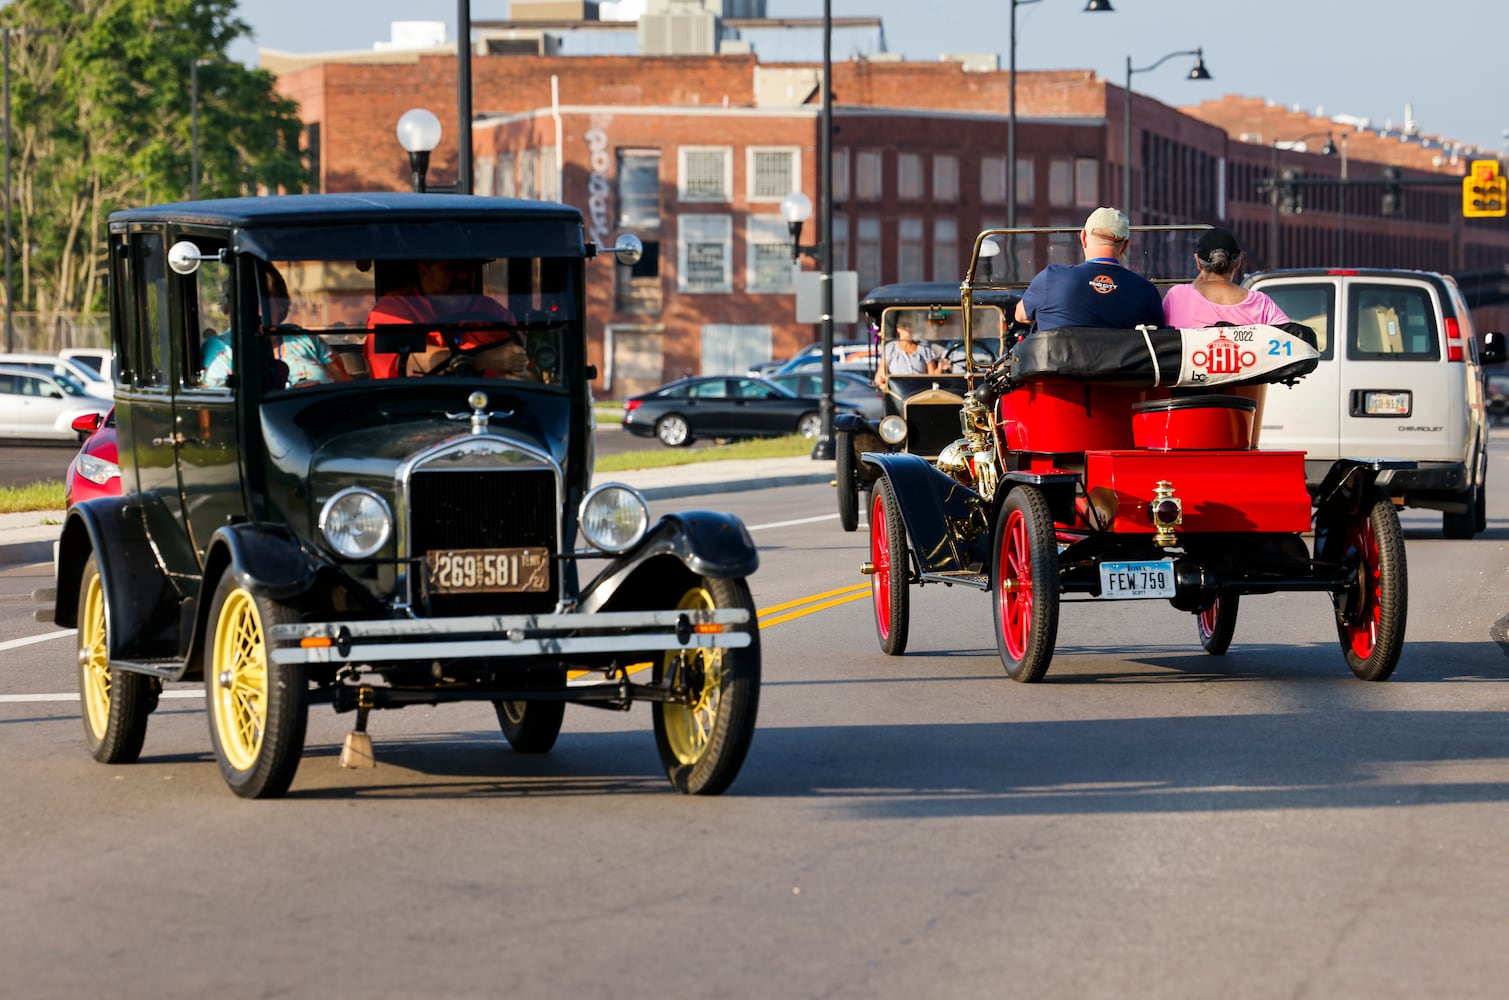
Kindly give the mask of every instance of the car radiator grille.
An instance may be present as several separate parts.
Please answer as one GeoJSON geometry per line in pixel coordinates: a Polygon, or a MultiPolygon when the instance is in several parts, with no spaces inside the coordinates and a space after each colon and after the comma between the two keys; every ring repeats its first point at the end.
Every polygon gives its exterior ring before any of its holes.
{"type": "Polygon", "coordinates": [[[959,417],[960,407],[956,402],[939,405],[914,404],[906,408],[907,436],[906,448],[909,453],[923,457],[934,458],[949,444],[961,436],[959,417]]]}
{"type": "MultiPolygon", "coordinates": [[[[414,473],[410,485],[409,522],[410,555],[422,561],[425,553],[432,550],[519,547],[542,547],[558,553],[557,535],[560,512],[554,473],[548,469],[522,470],[475,470],[414,473]]],[[[414,567],[413,604],[424,613],[437,616],[553,612],[559,593],[559,562],[550,560],[550,586],[547,591],[528,593],[493,593],[426,596],[422,585],[423,565],[414,567]]]]}

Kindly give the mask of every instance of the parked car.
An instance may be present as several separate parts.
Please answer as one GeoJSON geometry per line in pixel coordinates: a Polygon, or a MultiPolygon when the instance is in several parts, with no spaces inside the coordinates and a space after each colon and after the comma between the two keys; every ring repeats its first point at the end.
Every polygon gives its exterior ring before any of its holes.
{"type": "Polygon", "coordinates": [[[74,426],[75,419],[82,416],[101,417],[110,409],[109,403],[88,394],[82,384],[66,372],[57,374],[18,366],[0,365],[0,436],[9,438],[77,442],[84,436],[74,426]]]}
{"type": "Polygon", "coordinates": [[[1509,421],[1509,374],[1493,374],[1486,377],[1487,410],[1492,423],[1501,424],[1509,421]]]}
{"type": "Polygon", "coordinates": [[[311,702],[355,715],[340,758],[349,767],[373,766],[368,720],[374,709],[491,701],[503,736],[517,753],[545,753],[556,743],[568,702],[622,710],[648,701],[659,764],[677,791],[717,795],[735,779],[751,741],[758,705],[761,645],[747,578],[759,554],[740,519],[708,510],[650,519],[645,499],[628,485],[594,484],[586,281],[613,281],[591,257],[638,260],[639,241],[627,236],[606,255],[585,240],[582,212],[566,205],[445,194],[369,193],[250,197],[126,210],[110,216],[106,251],[120,376],[116,409],[122,494],[74,502],[58,540],[55,622],[77,629],[80,701],[89,753],[106,764],[136,761],[164,681],[202,680],[214,760],[231,791],[253,799],[285,794],[300,763],[311,702]],[[358,336],[375,357],[397,354],[391,373],[374,365],[328,380],[291,378],[292,347],[311,356],[350,346],[358,336]],[[412,274],[438,271],[465,276],[472,290],[457,309],[415,291],[412,274]],[[234,378],[216,382],[203,366],[203,332],[227,328],[234,378]],[[416,318],[366,330],[379,302],[416,318]],[[150,301],[165,320],[144,331],[132,322],[150,301]]]}
{"type": "Polygon", "coordinates": [[[67,468],[64,479],[65,507],[70,507],[75,503],[103,496],[118,496],[121,492],[120,469],[118,459],[114,409],[103,416],[91,413],[76,418],[72,423],[73,430],[87,436],[67,468]]]}
{"type": "Polygon", "coordinates": [[[83,363],[56,355],[34,352],[0,352],[0,365],[25,368],[67,376],[78,382],[88,395],[107,400],[113,398],[113,385],[101,377],[99,373],[83,363]]]}
{"type": "Polygon", "coordinates": [[[1486,528],[1487,413],[1481,364],[1503,361],[1505,346],[1502,333],[1487,332],[1481,353],[1469,311],[1452,277],[1432,272],[1384,269],[1298,269],[1263,272],[1250,276],[1245,283],[1270,295],[1290,318],[1315,329],[1322,358],[1316,371],[1293,386],[1270,386],[1261,416],[1260,448],[1305,450],[1307,481],[1316,488],[1336,458],[1361,455],[1414,460],[1413,468],[1382,471],[1377,482],[1398,504],[1442,511],[1443,534],[1451,538],[1469,538],[1486,528]]]}
{"type": "MultiPolygon", "coordinates": [[[[798,396],[766,380],[747,376],[703,376],[679,379],[651,391],[625,400],[622,426],[631,433],[643,437],[655,436],[666,446],[676,447],[688,445],[698,438],[741,438],[781,436],[798,433],[813,439],[821,433],[821,398],[798,396]]],[[[858,412],[852,405],[836,401],[835,411],[858,412]]]]}
{"type": "MultiPolygon", "coordinates": [[[[777,373],[783,373],[800,367],[803,362],[810,361],[821,364],[822,348],[819,342],[807,346],[789,359],[776,359],[751,366],[746,374],[759,377],[777,373]]],[[[836,364],[851,362],[862,362],[872,355],[873,346],[871,342],[866,340],[836,340],[833,344],[832,354],[836,364]]]]}
{"type": "MultiPolygon", "coordinates": [[[[834,393],[836,401],[841,400],[856,407],[867,419],[878,421],[884,413],[880,390],[863,374],[845,370],[834,370],[834,393]]],[[[820,371],[803,369],[783,374],[768,376],[767,380],[798,396],[822,398],[822,379],[820,371]]]]}
{"type": "Polygon", "coordinates": [[[97,373],[102,380],[112,383],[114,375],[113,353],[107,348],[65,348],[59,351],[59,356],[76,362],[97,373]]]}
{"type": "MultiPolygon", "coordinates": [[[[965,344],[960,286],[953,282],[909,282],[876,287],[859,305],[877,340],[877,354],[882,358],[886,342],[894,338],[897,317],[911,318],[918,339],[938,347],[951,364],[949,374],[893,376],[885,380],[880,416],[845,415],[835,418],[835,445],[837,500],[841,529],[854,532],[858,525],[859,492],[869,490],[879,475],[878,467],[861,462],[864,452],[903,452],[932,460],[960,435],[959,414],[966,390],[965,344]]],[[[976,366],[988,366],[998,355],[1020,292],[981,288],[974,293],[973,335],[970,350],[976,366]]]]}

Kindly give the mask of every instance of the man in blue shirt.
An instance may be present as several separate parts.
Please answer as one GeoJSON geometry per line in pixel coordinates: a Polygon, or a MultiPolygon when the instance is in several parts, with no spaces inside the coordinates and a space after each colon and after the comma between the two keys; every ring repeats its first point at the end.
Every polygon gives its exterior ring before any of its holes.
{"type": "Polygon", "coordinates": [[[1130,242],[1130,220],[1119,210],[1104,207],[1096,209],[1088,218],[1079,237],[1087,260],[1079,265],[1050,265],[1034,277],[1016,307],[1016,320],[1021,323],[1035,322],[1039,329],[1078,327],[1132,329],[1140,325],[1163,326],[1162,297],[1154,284],[1121,264],[1130,242]]]}

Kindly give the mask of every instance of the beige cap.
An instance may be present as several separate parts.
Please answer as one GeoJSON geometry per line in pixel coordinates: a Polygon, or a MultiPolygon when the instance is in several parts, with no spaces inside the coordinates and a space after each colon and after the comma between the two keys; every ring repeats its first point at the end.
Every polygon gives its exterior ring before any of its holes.
{"type": "Polygon", "coordinates": [[[1128,240],[1130,231],[1129,219],[1121,211],[1107,207],[1099,207],[1089,216],[1084,226],[1084,232],[1089,235],[1099,235],[1119,241],[1128,240]]]}

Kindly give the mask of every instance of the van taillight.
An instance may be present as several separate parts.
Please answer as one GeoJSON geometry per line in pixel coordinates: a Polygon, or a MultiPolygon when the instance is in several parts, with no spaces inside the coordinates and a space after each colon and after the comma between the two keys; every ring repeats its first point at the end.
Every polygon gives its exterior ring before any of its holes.
{"type": "Polygon", "coordinates": [[[1447,342],[1447,361],[1452,362],[1464,362],[1464,353],[1459,324],[1455,317],[1447,317],[1445,321],[1445,326],[1447,342]]]}

